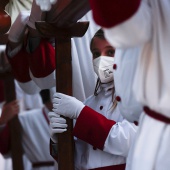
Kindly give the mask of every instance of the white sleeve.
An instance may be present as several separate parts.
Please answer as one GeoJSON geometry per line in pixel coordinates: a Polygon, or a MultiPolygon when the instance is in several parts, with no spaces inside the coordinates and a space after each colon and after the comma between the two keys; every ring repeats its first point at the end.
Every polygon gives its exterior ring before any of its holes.
{"type": "Polygon", "coordinates": [[[110,42],[111,45],[117,48],[124,48],[131,47],[139,45],[143,45],[142,44],[147,42],[151,39],[152,31],[152,17],[151,8],[148,3],[144,1],[145,2],[142,1],[140,6],[137,12],[130,18],[126,21],[117,26],[110,28],[103,28],[105,35],[106,39],[110,42]]]}
{"type": "Polygon", "coordinates": [[[130,147],[132,144],[134,140],[138,127],[134,124],[129,122],[125,119],[121,122],[119,122],[112,126],[112,127],[107,137],[105,142],[103,151],[116,155],[118,155],[127,157],[130,147]]]}

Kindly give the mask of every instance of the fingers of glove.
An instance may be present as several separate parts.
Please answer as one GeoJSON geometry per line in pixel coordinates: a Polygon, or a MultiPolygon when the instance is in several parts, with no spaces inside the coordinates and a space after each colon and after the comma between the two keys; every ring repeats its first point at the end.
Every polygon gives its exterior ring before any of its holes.
{"type": "Polygon", "coordinates": [[[59,118],[52,117],[50,120],[51,123],[57,123],[66,124],[66,119],[65,119],[61,117],[57,117],[59,118]]]}
{"type": "Polygon", "coordinates": [[[62,114],[58,112],[58,109],[52,109],[52,111],[59,115],[63,115],[62,114]]]}
{"type": "Polygon", "coordinates": [[[51,5],[52,4],[54,4],[58,1],[56,0],[50,0],[51,5]]]}
{"type": "Polygon", "coordinates": [[[58,97],[54,98],[53,97],[52,102],[58,104],[56,103],[60,103],[61,99],[62,98],[56,98],[58,97]]]}
{"type": "Polygon", "coordinates": [[[36,0],[36,3],[39,7],[40,3],[40,0],[36,0]]]}
{"type": "Polygon", "coordinates": [[[54,4],[58,1],[56,0],[42,0],[44,1],[40,0],[36,0],[36,4],[39,5],[45,3],[43,4],[51,3],[49,4],[54,4]]]}
{"type": "Polygon", "coordinates": [[[67,104],[71,102],[71,103],[77,100],[76,98],[71,96],[60,93],[56,93],[53,95],[53,100],[51,101],[55,104],[59,104],[63,103],[67,104]]]}
{"type": "Polygon", "coordinates": [[[57,129],[65,129],[69,126],[65,123],[64,124],[58,123],[50,123],[50,128],[51,126],[52,130],[57,129]]]}
{"type": "Polygon", "coordinates": [[[57,109],[59,106],[59,104],[53,104],[53,109],[57,109]]]}
{"type": "Polygon", "coordinates": [[[53,112],[49,112],[48,115],[49,119],[51,119],[53,117],[57,118],[61,116],[53,112]]]}
{"type": "Polygon", "coordinates": [[[56,98],[61,99],[64,95],[64,94],[56,92],[57,93],[54,93],[53,97],[56,98]]]}
{"type": "Polygon", "coordinates": [[[57,133],[62,133],[68,130],[66,129],[53,129],[52,133],[54,134],[57,133]]]}
{"type": "Polygon", "coordinates": [[[49,11],[51,8],[51,4],[49,3],[45,4],[42,4],[40,7],[42,11],[49,11]]]}
{"type": "Polygon", "coordinates": [[[36,0],[36,3],[39,7],[40,5],[41,10],[44,11],[49,11],[51,8],[51,4],[50,0],[36,0]]]}
{"type": "Polygon", "coordinates": [[[19,16],[22,21],[27,21],[28,20],[30,15],[30,11],[21,11],[19,15],[18,14],[18,18],[19,16]]]}

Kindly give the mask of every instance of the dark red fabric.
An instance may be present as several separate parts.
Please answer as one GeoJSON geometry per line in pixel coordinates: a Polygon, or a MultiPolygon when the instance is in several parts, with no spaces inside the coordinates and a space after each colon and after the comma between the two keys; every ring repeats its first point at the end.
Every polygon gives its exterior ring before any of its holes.
{"type": "Polygon", "coordinates": [[[99,113],[92,109],[87,106],[85,106],[81,112],[76,122],[73,132],[74,136],[86,142],[99,149],[103,150],[104,144],[109,132],[111,128],[116,122],[108,119],[99,113]]]}
{"type": "Polygon", "coordinates": [[[34,52],[29,55],[29,63],[30,69],[34,77],[38,78],[42,78],[47,76],[51,74],[55,69],[55,50],[53,46],[45,39],[42,39],[39,45],[34,52]]]}
{"type": "Polygon", "coordinates": [[[154,111],[149,108],[150,107],[145,106],[144,108],[144,112],[149,116],[155,119],[165,123],[170,124],[170,118],[169,118],[165,116],[160,113],[154,111]]]}
{"type": "Polygon", "coordinates": [[[10,150],[10,134],[9,127],[6,125],[2,131],[0,133],[0,153],[4,155],[8,153],[10,150]]]}
{"type": "Polygon", "coordinates": [[[140,5],[141,0],[89,0],[95,22],[99,25],[106,28],[109,28],[121,23],[131,17],[138,9],[140,5]]]}
{"type": "Polygon", "coordinates": [[[116,165],[104,167],[92,169],[89,170],[125,170],[126,164],[119,164],[121,165],[116,165]]]}
{"type": "Polygon", "coordinates": [[[24,50],[26,49],[21,49],[16,55],[12,57],[13,58],[8,57],[9,62],[11,65],[13,74],[16,80],[17,80],[22,83],[23,83],[27,82],[31,80],[29,72],[29,64],[27,59],[29,54],[24,50]]]}

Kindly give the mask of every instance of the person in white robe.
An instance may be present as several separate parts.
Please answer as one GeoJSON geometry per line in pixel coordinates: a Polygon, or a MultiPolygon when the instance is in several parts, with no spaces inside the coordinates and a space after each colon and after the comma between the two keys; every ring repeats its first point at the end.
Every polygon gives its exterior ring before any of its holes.
{"type": "MultiPolygon", "coordinates": [[[[47,113],[51,110],[52,106],[50,92],[50,90],[44,90],[40,92],[41,94],[44,105],[43,107],[22,111],[18,116],[21,124],[22,130],[22,143],[25,156],[26,156],[31,163],[31,169],[34,170],[54,170],[58,169],[58,166],[56,162],[55,163],[49,152],[49,140],[50,136],[49,129],[49,123],[47,113]]],[[[2,143],[4,139],[7,141],[5,147],[4,145],[4,149],[9,152],[8,148],[9,140],[10,140],[9,135],[9,130],[7,126],[6,126],[1,133],[1,136],[0,140],[2,143]],[[6,139],[2,137],[3,137],[2,132],[6,137],[6,139]]],[[[17,108],[19,109],[19,104],[17,108]]],[[[11,111],[9,114],[11,115],[11,111]]]]}
{"type": "Polygon", "coordinates": [[[159,169],[168,170],[170,166],[169,156],[170,156],[169,142],[170,138],[169,132],[170,128],[169,124],[170,122],[170,111],[169,102],[170,98],[169,91],[170,87],[169,68],[170,59],[169,57],[170,49],[169,47],[170,27],[169,19],[170,15],[170,2],[167,0],[163,1],[159,0],[147,0],[125,1],[119,1],[119,3],[110,0],[107,4],[101,0],[99,4],[96,0],[90,0],[94,19],[97,23],[103,27],[107,39],[114,47],[125,49],[140,46],[139,56],[133,84],[133,88],[137,101],[143,105],[143,112],[140,118],[138,134],[128,159],[127,170],[161,170],[159,169]],[[105,4],[104,8],[101,6],[105,4]]]}
{"type": "Polygon", "coordinates": [[[64,94],[58,93],[54,93],[53,106],[53,112],[49,112],[51,134],[51,138],[55,144],[57,142],[56,137],[56,133],[61,133],[67,130],[67,124],[64,118],[60,117],[60,115],[71,118],[72,119],[76,119],[75,127],[74,128],[73,133],[76,138],[75,141],[75,169],[80,170],[84,169],[85,170],[97,169],[106,170],[114,169],[119,170],[125,170],[126,159],[130,147],[133,142],[137,130],[137,126],[133,123],[128,122],[120,113],[119,107],[117,107],[118,97],[115,92],[113,73],[113,67],[115,50],[105,39],[102,30],[98,30],[92,39],[90,47],[93,56],[93,60],[94,72],[97,74],[98,78],[94,94],[85,100],[84,104],[75,98],[64,94]],[[107,124],[104,123],[108,120],[107,124]],[[100,125],[97,123],[100,122],[100,125]]]}

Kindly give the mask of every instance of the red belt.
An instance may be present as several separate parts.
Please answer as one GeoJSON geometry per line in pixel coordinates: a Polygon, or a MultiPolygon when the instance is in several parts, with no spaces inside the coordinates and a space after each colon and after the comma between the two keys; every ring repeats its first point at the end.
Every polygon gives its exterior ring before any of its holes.
{"type": "Polygon", "coordinates": [[[54,166],[54,162],[52,161],[41,161],[43,162],[38,162],[32,163],[32,167],[34,168],[43,167],[50,166],[54,166]]]}
{"type": "Polygon", "coordinates": [[[144,108],[145,113],[149,116],[155,119],[165,123],[170,124],[170,118],[169,118],[165,116],[160,113],[154,111],[150,109],[146,106],[144,108]]]}
{"type": "Polygon", "coordinates": [[[89,170],[125,170],[126,164],[121,164],[119,165],[115,165],[104,167],[103,167],[92,169],[89,170]]]}

